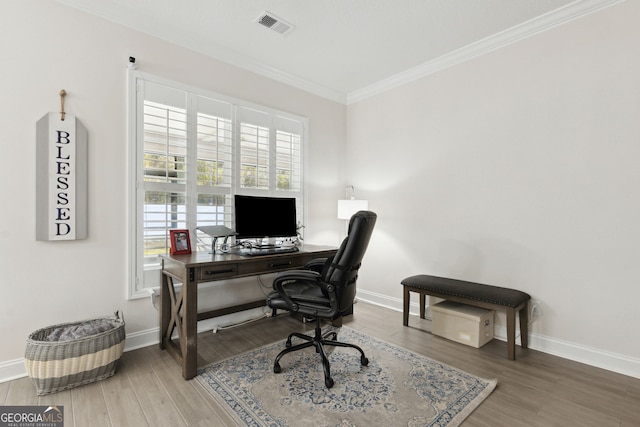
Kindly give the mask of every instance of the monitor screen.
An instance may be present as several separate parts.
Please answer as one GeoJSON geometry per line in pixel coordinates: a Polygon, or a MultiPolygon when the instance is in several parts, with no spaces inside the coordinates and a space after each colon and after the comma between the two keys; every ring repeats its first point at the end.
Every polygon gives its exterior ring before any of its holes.
{"type": "Polygon", "coordinates": [[[296,202],[296,198],[259,197],[255,196],[235,195],[235,229],[238,239],[251,238],[278,237],[290,237],[297,235],[296,202]]]}

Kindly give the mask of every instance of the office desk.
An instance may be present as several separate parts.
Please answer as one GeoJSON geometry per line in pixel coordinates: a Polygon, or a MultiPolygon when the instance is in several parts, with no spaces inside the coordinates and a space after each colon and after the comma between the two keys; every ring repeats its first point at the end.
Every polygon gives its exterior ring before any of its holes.
{"type": "Polygon", "coordinates": [[[333,256],[337,249],[325,246],[303,245],[298,252],[251,257],[220,253],[215,255],[205,252],[197,252],[187,255],[161,255],[162,266],[160,300],[160,348],[165,349],[182,366],[182,374],[185,379],[191,379],[196,375],[197,363],[197,321],[263,306],[266,304],[265,298],[247,303],[198,313],[198,283],[252,276],[300,268],[312,259],[333,256]],[[183,284],[177,296],[174,287],[178,282],[183,284]],[[170,339],[176,329],[179,335],[177,341],[170,339]]]}

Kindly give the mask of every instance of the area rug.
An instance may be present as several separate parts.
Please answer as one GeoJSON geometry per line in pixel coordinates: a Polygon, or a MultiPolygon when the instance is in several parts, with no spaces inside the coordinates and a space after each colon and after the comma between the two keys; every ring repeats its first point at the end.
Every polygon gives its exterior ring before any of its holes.
{"type": "Polygon", "coordinates": [[[355,350],[341,347],[329,348],[332,377],[336,384],[330,389],[326,389],[320,358],[313,347],[287,354],[280,361],[282,372],[274,375],[273,362],[278,352],[285,348],[283,340],[213,364],[198,370],[197,380],[210,392],[213,397],[240,425],[264,426],[458,426],[495,388],[497,381],[479,378],[405,349],[390,344],[347,327],[337,329],[339,340],[360,345],[369,360],[368,366],[360,366],[360,354],[355,350]]]}

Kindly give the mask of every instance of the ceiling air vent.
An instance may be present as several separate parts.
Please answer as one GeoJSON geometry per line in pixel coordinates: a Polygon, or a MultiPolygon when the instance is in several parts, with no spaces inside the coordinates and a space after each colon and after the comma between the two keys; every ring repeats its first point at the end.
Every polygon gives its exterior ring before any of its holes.
{"type": "Polygon", "coordinates": [[[284,35],[293,29],[294,27],[280,18],[269,12],[265,11],[257,18],[255,22],[281,34],[284,35]]]}

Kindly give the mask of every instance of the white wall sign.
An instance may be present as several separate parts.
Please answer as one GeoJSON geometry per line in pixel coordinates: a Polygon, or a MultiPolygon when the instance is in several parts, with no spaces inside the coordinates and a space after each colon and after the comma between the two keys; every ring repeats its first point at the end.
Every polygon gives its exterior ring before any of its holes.
{"type": "Polygon", "coordinates": [[[38,121],[36,127],[36,182],[37,186],[36,197],[36,240],[71,240],[87,238],[87,132],[83,125],[72,115],[65,115],[65,120],[61,119],[60,113],[49,113],[38,121]]]}

